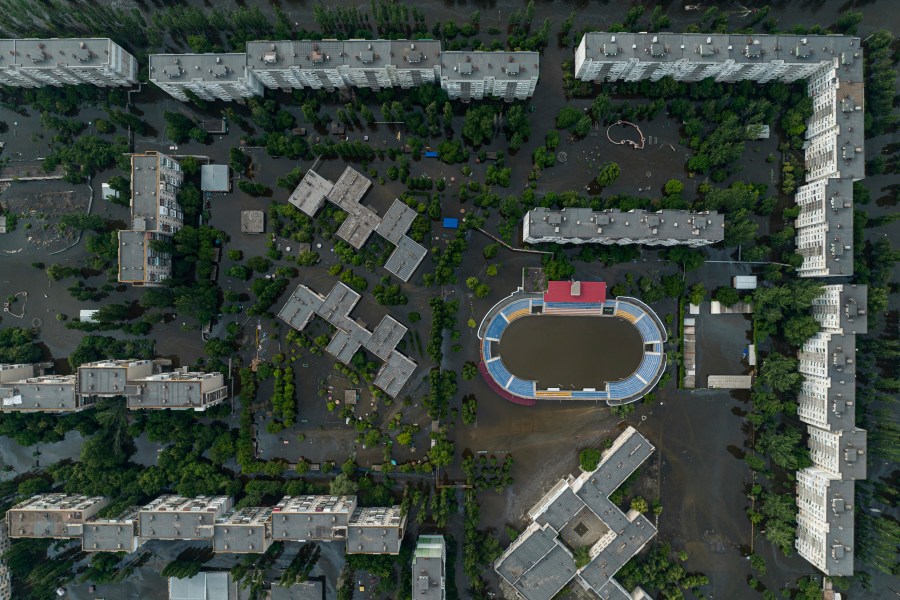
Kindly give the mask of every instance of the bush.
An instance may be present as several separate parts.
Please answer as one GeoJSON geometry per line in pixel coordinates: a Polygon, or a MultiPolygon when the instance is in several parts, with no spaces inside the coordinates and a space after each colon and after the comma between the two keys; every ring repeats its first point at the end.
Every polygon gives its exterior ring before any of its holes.
{"type": "Polygon", "coordinates": [[[579,456],[580,464],[581,469],[585,471],[594,471],[598,466],[602,457],[601,450],[590,448],[582,451],[579,456]]]}

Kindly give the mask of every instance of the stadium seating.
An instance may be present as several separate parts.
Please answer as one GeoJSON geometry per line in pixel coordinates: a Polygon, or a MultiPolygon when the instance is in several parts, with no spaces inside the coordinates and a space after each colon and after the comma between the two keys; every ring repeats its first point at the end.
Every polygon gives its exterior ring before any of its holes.
{"type": "Polygon", "coordinates": [[[619,301],[617,308],[616,315],[624,317],[629,314],[634,319],[628,319],[633,322],[645,314],[644,310],[638,307],[623,301],[619,301]]]}
{"type": "Polygon", "coordinates": [[[482,358],[485,362],[491,358],[491,340],[485,338],[482,342],[482,358]]]}
{"type": "Polygon", "coordinates": [[[514,320],[513,314],[524,310],[530,313],[530,300],[527,298],[514,301],[505,307],[501,312],[510,321],[514,320]]]}
{"type": "Polygon", "coordinates": [[[489,325],[485,337],[497,340],[499,340],[508,323],[501,315],[495,315],[489,325]]]}
{"type": "Polygon", "coordinates": [[[521,309],[509,314],[505,315],[510,322],[522,317],[529,315],[531,311],[530,312],[530,308],[525,308],[521,309]]]}
{"type": "Polygon", "coordinates": [[[624,399],[641,393],[647,385],[633,375],[623,381],[611,383],[609,385],[610,398],[617,400],[624,399]]]}
{"type": "Polygon", "coordinates": [[[639,319],[635,324],[641,334],[642,339],[644,343],[654,343],[660,341],[661,335],[653,319],[648,316],[644,316],[644,318],[639,319]]]}
{"type": "Polygon", "coordinates": [[[640,366],[636,374],[649,383],[654,379],[661,363],[662,357],[658,354],[645,353],[640,366]]]}
{"type": "Polygon", "coordinates": [[[491,375],[501,387],[506,388],[512,376],[498,357],[486,363],[487,368],[491,375]]]}
{"type": "Polygon", "coordinates": [[[516,395],[531,398],[535,396],[535,382],[522,379],[514,376],[513,379],[507,387],[508,391],[516,395]]]}
{"type": "Polygon", "coordinates": [[[608,393],[604,390],[597,390],[595,391],[575,391],[571,394],[574,399],[591,399],[604,400],[608,398],[608,393]]]}

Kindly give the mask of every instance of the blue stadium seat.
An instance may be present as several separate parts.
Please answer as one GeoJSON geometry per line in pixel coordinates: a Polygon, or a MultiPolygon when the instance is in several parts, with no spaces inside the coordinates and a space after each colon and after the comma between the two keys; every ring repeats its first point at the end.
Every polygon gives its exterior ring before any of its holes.
{"type": "Polygon", "coordinates": [[[640,317],[640,316],[645,314],[645,311],[633,305],[629,304],[625,302],[620,302],[618,305],[618,309],[619,311],[628,313],[636,317],[640,317]]]}
{"type": "Polygon", "coordinates": [[[520,310],[529,308],[530,304],[528,299],[521,299],[513,302],[502,310],[501,313],[507,316],[507,317],[513,313],[520,310]]]}
{"type": "Polygon", "coordinates": [[[637,373],[644,379],[649,382],[651,382],[655,376],[658,369],[661,363],[661,355],[655,354],[645,354],[637,373]]]}
{"type": "Polygon", "coordinates": [[[640,332],[644,343],[658,342],[662,337],[655,323],[651,317],[647,316],[639,320],[636,325],[640,332]]]}
{"type": "Polygon", "coordinates": [[[535,385],[534,381],[529,381],[515,377],[507,388],[509,392],[524,397],[531,398],[535,396],[535,385]]]}
{"type": "Polygon", "coordinates": [[[483,360],[488,361],[491,357],[491,341],[486,338],[482,341],[482,352],[483,360]]]}
{"type": "Polygon", "coordinates": [[[498,314],[492,320],[489,325],[486,333],[486,337],[496,339],[500,339],[500,338],[508,323],[503,317],[498,314]]]}
{"type": "Polygon", "coordinates": [[[512,376],[502,363],[502,360],[499,359],[486,363],[488,370],[497,383],[502,387],[505,388],[509,380],[512,376]]]}
{"type": "Polygon", "coordinates": [[[608,396],[606,390],[598,390],[596,391],[576,391],[572,393],[572,397],[576,399],[590,399],[605,400],[608,396]]]}

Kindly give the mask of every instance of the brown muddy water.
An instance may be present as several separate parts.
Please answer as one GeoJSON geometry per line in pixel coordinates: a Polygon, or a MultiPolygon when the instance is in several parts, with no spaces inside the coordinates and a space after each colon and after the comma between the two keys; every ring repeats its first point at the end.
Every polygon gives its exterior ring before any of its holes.
{"type": "Polygon", "coordinates": [[[640,364],[642,349],[640,334],[634,326],[624,320],[612,317],[542,315],[521,317],[508,325],[500,340],[500,353],[503,363],[511,373],[521,378],[537,380],[540,388],[580,389],[589,388],[603,389],[606,382],[623,379],[635,371],[640,364]]]}

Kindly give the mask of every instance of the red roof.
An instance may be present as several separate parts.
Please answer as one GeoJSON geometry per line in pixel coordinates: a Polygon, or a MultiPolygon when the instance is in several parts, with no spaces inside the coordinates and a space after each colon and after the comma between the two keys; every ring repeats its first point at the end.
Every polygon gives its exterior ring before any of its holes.
{"type": "Polygon", "coordinates": [[[603,303],[606,299],[606,282],[582,282],[560,281],[550,281],[548,290],[544,294],[544,301],[562,303],[570,302],[585,303],[603,303]]]}

